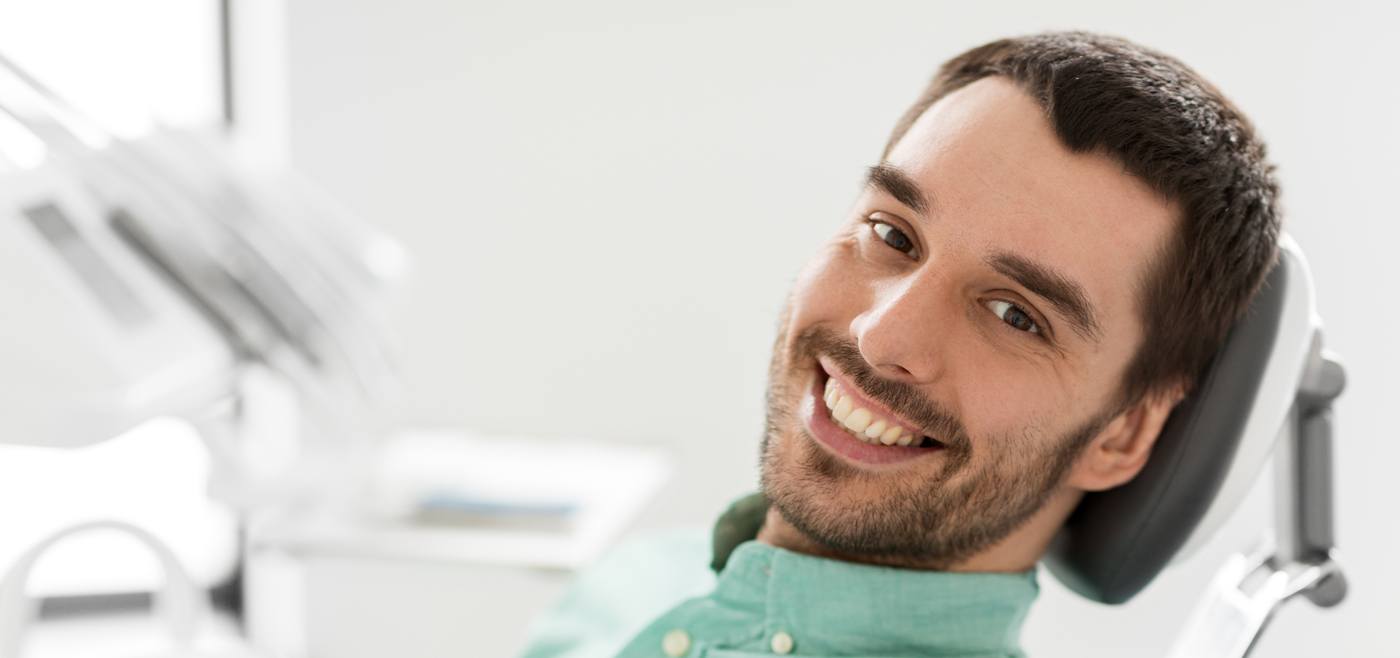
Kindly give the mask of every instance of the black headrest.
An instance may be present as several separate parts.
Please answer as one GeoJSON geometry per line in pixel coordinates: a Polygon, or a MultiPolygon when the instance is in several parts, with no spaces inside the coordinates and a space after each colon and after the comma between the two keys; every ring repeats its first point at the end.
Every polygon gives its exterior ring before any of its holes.
{"type": "Polygon", "coordinates": [[[1153,580],[1192,535],[1221,488],[1238,450],[1279,331],[1288,285],[1307,285],[1297,277],[1290,277],[1289,268],[1299,266],[1285,250],[1243,319],[1233,327],[1223,347],[1190,395],[1175,408],[1166,423],[1143,470],[1131,482],[1111,490],[1087,494],[1052,543],[1044,559],[1057,578],[1084,597],[1113,605],[1127,601],[1153,580]]]}

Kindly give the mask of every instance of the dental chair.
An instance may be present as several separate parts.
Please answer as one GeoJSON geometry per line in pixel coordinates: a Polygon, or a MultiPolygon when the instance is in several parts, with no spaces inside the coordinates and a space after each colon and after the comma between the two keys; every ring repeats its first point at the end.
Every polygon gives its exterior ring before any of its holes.
{"type": "Polygon", "coordinates": [[[1299,246],[1284,235],[1278,261],[1243,319],[1235,326],[1195,390],[1172,412],[1143,471],[1126,486],[1086,496],[1052,543],[1044,562],[1062,583],[1096,603],[1121,604],[1133,598],[1168,565],[1188,558],[1220,528],[1246,495],[1272,453],[1276,504],[1272,533],[1253,551],[1233,556],[1219,572],[1169,656],[1173,658],[1238,657],[1248,654],[1279,605],[1299,595],[1323,608],[1339,604],[1348,587],[1335,556],[1333,533],[1331,403],[1344,389],[1344,368],[1324,349],[1309,271],[1299,246]]]}

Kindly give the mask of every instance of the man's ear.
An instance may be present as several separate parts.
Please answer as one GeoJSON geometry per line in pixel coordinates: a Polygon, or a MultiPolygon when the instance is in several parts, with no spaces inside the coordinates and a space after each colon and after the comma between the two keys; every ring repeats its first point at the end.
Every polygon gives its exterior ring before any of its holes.
{"type": "Polygon", "coordinates": [[[1185,386],[1172,386],[1164,391],[1146,394],[1112,418],[1086,446],[1077,459],[1066,481],[1069,486],[1084,491],[1102,491],[1125,484],[1137,475],[1145,465],[1153,447],[1170,413],[1185,394],[1185,386]]]}

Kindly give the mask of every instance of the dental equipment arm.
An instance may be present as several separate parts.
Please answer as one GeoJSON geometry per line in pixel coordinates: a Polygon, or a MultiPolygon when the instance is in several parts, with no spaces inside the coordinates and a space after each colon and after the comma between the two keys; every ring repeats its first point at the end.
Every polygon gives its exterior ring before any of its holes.
{"type": "Polygon", "coordinates": [[[1233,555],[1212,581],[1209,591],[1192,616],[1183,635],[1169,654],[1170,658],[1236,658],[1248,655],[1277,609],[1288,600],[1301,595],[1319,607],[1334,607],[1345,598],[1348,584],[1334,555],[1332,501],[1332,401],[1343,391],[1345,372],[1335,358],[1321,349],[1321,335],[1316,333],[1306,370],[1274,454],[1275,522],[1272,538],[1250,553],[1233,555]]]}
{"type": "Polygon", "coordinates": [[[238,412],[246,372],[251,368],[269,372],[286,383],[314,418],[315,439],[341,445],[374,430],[359,413],[394,390],[393,368],[379,314],[380,293],[406,268],[406,257],[396,242],[352,219],[286,172],[269,172],[242,167],[224,141],[214,136],[160,129],[123,139],[107,133],[13,63],[0,56],[0,253],[0,304],[19,312],[7,314],[7,340],[0,348],[7,371],[0,379],[2,399],[22,402],[6,412],[0,442],[79,447],[108,439],[151,417],[177,416],[199,423],[238,412]]]}

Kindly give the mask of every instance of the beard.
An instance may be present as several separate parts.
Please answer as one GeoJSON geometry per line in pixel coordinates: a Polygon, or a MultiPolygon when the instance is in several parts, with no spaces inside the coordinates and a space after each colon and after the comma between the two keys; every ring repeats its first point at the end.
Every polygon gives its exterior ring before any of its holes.
{"type": "MultiPolygon", "coordinates": [[[[789,308],[785,307],[769,370],[765,432],[760,449],[761,489],[776,510],[794,528],[834,554],[896,564],[911,563],[944,570],[996,544],[1023,524],[1048,501],[1085,445],[1114,414],[1101,413],[1051,441],[1037,426],[981,439],[977,444],[978,459],[973,463],[974,446],[958,418],[908,384],[879,378],[868,366],[855,345],[834,332],[818,326],[808,327],[787,347],[789,308]],[[941,454],[914,459],[907,469],[871,471],[854,466],[822,448],[797,418],[796,411],[815,374],[817,355],[829,357],[851,376],[864,392],[924,428],[936,429],[941,454]]],[[[819,399],[815,413],[828,413],[819,399]]]]}

